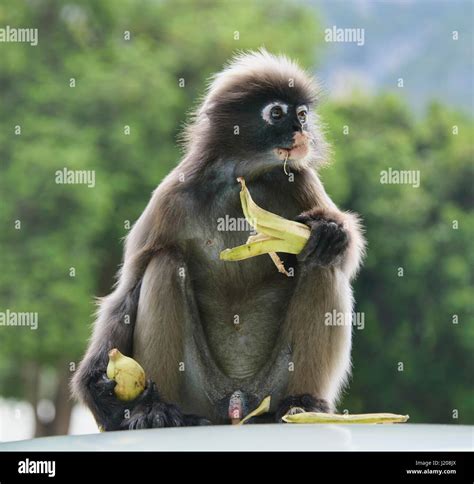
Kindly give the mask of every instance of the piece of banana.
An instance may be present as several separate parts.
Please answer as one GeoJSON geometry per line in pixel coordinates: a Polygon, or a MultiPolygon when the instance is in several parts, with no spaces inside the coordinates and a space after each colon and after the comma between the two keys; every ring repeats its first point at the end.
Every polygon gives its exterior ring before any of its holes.
{"type": "Polygon", "coordinates": [[[246,244],[230,249],[226,249],[220,253],[220,257],[222,260],[233,261],[237,261],[246,259],[252,257],[273,252],[283,252],[295,254],[299,253],[300,251],[294,248],[292,243],[282,239],[275,239],[275,238],[267,236],[257,241],[247,242],[246,244]]]}
{"type": "Polygon", "coordinates": [[[242,260],[264,254],[269,254],[277,267],[279,271],[289,275],[284,268],[283,263],[275,253],[282,252],[294,254],[300,253],[308,241],[310,234],[310,229],[306,225],[286,219],[278,215],[264,209],[257,205],[253,200],[243,178],[236,179],[241,183],[242,188],[240,194],[240,198],[243,212],[246,219],[251,226],[252,224],[258,235],[250,236],[245,244],[240,246],[222,251],[219,257],[223,260],[230,261],[235,261],[242,260]]]}
{"type": "Polygon", "coordinates": [[[336,414],[312,412],[302,412],[304,413],[288,414],[282,417],[283,420],[288,423],[311,423],[309,424],[318,423],[368,424],[402,423],[409,419],[409,415],[400,415],[389,413],[356,414],[336,414]]]}
{"type": "Polygon", "coordinates": [[[145,389],[145,372],[138,362],[133,359],[122,354],[118,349],[114,348],[108,353],[109,361],[106,372],[108,378],[118,382],[114,389],[115,394],[120,400],[127,401],[133,400],[139,396],[145,389]]]}
{"type": "Polygon", "coordinates": [[[257,232],[279,239],[283,239],[295,244],[294,250],[299,250],[296,253],[300,252],[306,243],[310,235],[310,231],[309,227],[301,223],[289,220],[266,210],[257,205],[252,198],[243,178],[240,176],[237,180],[241,183],[242,189],[240,193],[241,203],[244,215],[248,222],[254,227],[257,232]]]}
{"type": "Polygon", "coordinates": [[[269,412],[271,401],[271,396],[266,396],[262,401],[258,407],[241,420],[238,424],[238,425],[242,425],[244,424],[253,417],[269,412]]]}

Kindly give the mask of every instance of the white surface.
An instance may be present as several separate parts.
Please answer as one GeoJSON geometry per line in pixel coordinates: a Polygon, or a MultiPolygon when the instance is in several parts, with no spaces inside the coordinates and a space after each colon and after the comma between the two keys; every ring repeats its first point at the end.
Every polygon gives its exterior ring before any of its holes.
{"type": "Polygon", "coordinates": [[[112,432],[93,435],[54,437],[44,438],[0,444],[0,451],[12,450],[125,450],[129,451],[150,450],[183,451],[275,450],[333,451],[338,450],[372,450],[376,451],[389,450],[397,451],[422,450],[473,450],[473,426],[404,424],[372,425],[354,424],[350,425],[322,424],[311,425],[293,424],[259,424],[261,425],[196,427],[180,428],[156,429],[136,431],[112,432]]]}

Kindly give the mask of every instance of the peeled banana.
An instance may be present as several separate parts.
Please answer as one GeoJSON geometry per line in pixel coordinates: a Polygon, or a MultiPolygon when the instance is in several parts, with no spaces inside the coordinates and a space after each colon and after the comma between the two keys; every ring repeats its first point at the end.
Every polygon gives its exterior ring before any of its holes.
{"type": "Polygon", "coordinates": [[[407,415],[400,415],[389,413],[356,414],[335,414],[312,412],[302,412],[304,413],[288,414],[282,417],[283,420],[288,423],[337,423],[360,424],[402,423],[407,421],[410,417],[407,415]]]}
{"type": "Polygon", "coordinates": [[[243,212],[245,217],[248,222],[257,232],[257,234],[249,237],[246,244],[222,251],[219,257],[223,260],[230,261],[237,261],[253,257],[264,254],[269,254],[277,267],[279,271],[289,275],[286,271],[276,252],[282,252],[294,254],[300,253],[308,241],[310,234],[310,229],[304,224],[286,219],[278,215],[263,209],[254,202],[247,187],[243,178],[237,178],[242,187],[240,194],[240,198],[243,212]]]}
{"type": "Polygon", "coordinates": [[[122,354],[118,349],[114,348],[108,353],[109,361],[106,372],[108,378],[117,382],[114,391],[118,399],[125,401],[131,401],[138,397],[145,389],[145,373],[142,367],[133,359],[122,354]]]}

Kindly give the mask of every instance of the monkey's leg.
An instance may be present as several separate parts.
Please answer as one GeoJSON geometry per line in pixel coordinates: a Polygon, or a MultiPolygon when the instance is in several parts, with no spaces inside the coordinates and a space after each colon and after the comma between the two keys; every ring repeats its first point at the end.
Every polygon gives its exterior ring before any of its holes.
{"type": "Polygon", "coordinates": [[[173,426],[200,425],[209,424],[209,421],[198,416],[182,414],[175,405],[166,403],[179,401],[184,372],[180,370],[183,360],[183,335],[186,318],[189,318],[189,309],[183,293],[184,278],[188,277],[185,263],[178,251],[166,250],[151,259],[143,277],[137,313],[133,343],[133,356],[143,367],[146,373],[156,384],[158,391],[153,394],[152,398],[135,407],[128,421],[123,423],[131,428],[143,428],[173,426]]]}
{"type": "Polygon", "coordinates": [[[315,266],[300,275],[287,315],[286,329],[292,352],[292,365],[289,377],[287,396],[281,403],[276,415],[279,419],[292,407],[299,407],[306,411],[316,411],[329,412],[334,410],[337,398],[347,378],[350,368],[351,337],[352,331],[351,325],[334,325],[334,314],[352,314],[352,294],[348,278],[337,268],[322,268],[315,266]]]}
{"type": "Polygon", "coordinates": [[[353,301],[350,280],[360,262],[363,251],[363,241],[357,220],[354,216],[333,210],[315,209],[301,215],[298,219],[311,227],[312,231],[307,245],[298,257],[299,263],[296,287],[287,314],[285,327],[286,335],[292,349],[293,370],[290,374],[287,396],[281,403],[276,415],[279,420],[290,408],[299,408],[305,411],[319,411],[326,412],[334,410],[336,401],[349,374],[352,330],[352,313],[353,301]]]}
{"type": "MultiPolygon", "coordinates": [[[[138,258],[123,269],[119,285],[114,292],[101,301],[92,339],[85,355],[72,381],[74,393],[84,401],[92,412],[98,424],[106,430],[114,430],[126,428],[142,428],[151,426],[190,425],[202,422],[193,416],[185,416],[173,405],[164,403],[150,380],[144,393],[133,402],[122,402],[116,398],[113,392],[116,383],[105,376],[108,359],[108,352],[116,346],[122,353],[135,357],[132,350],[136,316],[140,298],[142,311],[146,310],[146,304],[150,302],[150,296],[158,300],[167,297],[172,298],[167,301],[170,313],[163,312],[163,320],[166,328],[166,323],[174,324],[179,335],[179,314],[176,310],[177,301],[173,299],[172,280],[166,277],[177,264],[167,250],[160,250],[150,262],[148,257],[144,279],[135,277],[140,274],[137,266],[143,262],[138,258]],[[157,293],[149,294],[149,281],[152,275],[157,275],[162,286],[155,286],[157,293]]],[[[173,359],[179,344],[179,340],[161,353],[160,360],[173,359]]],[[[167,329],[164,329],[164,339],[172,340],[173,336],[167,334],[167,329]]],[[[149,352],[155,352],[154,348],[150,347],[149,352]]],[[[163,369],[162,377],[167,369],[163,369]]],[[[165,378],[171,378],[168,373],[165,378]]]]}

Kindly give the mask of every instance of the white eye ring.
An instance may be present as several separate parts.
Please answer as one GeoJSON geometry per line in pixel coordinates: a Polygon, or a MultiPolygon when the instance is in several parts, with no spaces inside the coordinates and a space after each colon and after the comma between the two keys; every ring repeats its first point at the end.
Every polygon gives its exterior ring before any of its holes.
{"type": "Polygon", "coordinates": [[[269,124],[274,124],[275,120],[271,118],[271,112],[274,107],[279,107],[281,108],[284,115],[286,115],[288,111],[288,105],[285,105],[287,104],[280,102],[276,101],[271,103],[264,107],[261,113],[263,119],[269,124]]]}
{"type": "Polygon", "coordinates": [[[296,109],[297,117],[299,121],[302,125],[306,124],[309,116],[308,107],[305,105],[301,105],[296,109]]]}

